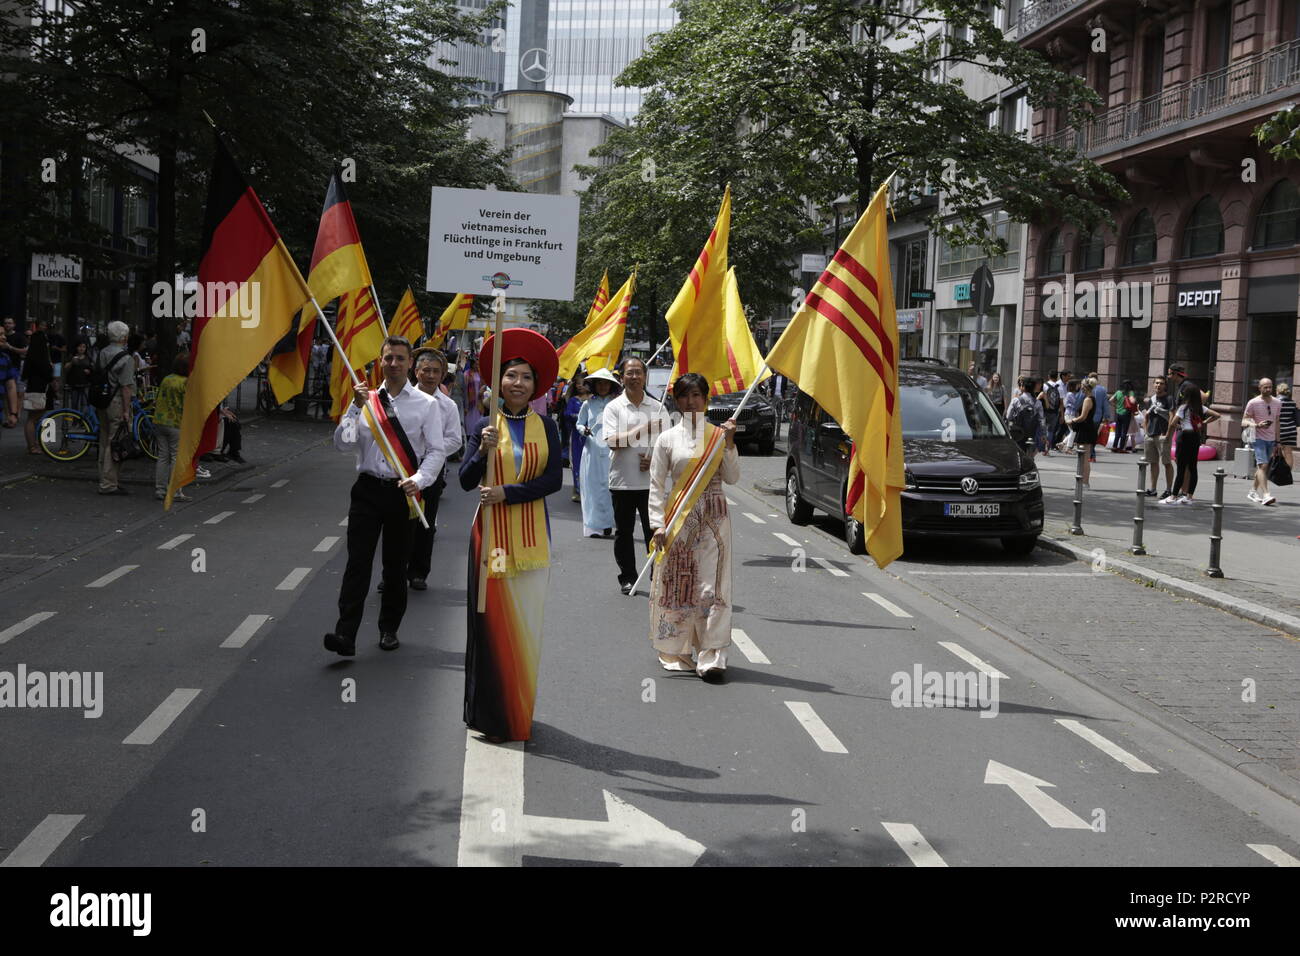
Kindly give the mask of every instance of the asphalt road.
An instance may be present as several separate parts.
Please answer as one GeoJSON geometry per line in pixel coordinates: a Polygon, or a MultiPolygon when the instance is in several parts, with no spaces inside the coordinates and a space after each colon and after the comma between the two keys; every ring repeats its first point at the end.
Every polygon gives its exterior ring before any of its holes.
{"type": "MultiPolygon", "coordinates": [[[[524,747],[493,747],[468,736],[461,721],[464,639],[464,557],[472,501],[452,485],[444,498],[430,591],[412,594],[398,652],[377,649],[372,600],[353,661],[326,653],[319,642],[334,620],[352,461],[320,446],[53,569],[34,586],[6,591],[0,611],[0,670],[103,672],[103,716],[90,720],[74,709],[5,709],[0,755],[7,776],[0,811],[0,862],[93,865],[686,863],[729,865],[1271,866],[1300,858],[1300,808],[1068,673],[987,629],[947,591],[938,595],[851,557],[822,528],[794,528],[748,482],[730,489],[735,547],[734,627],[745,632],[722,686],[660,671],[648,640],[646,599],[619,594],[609,541],[584,540],[568,490],[552,498],[553,561],[533,740],[524,747]],[[996,717],[985,698],[958,706],[896,707],[890,696],[918,670],[950,677],[998,671],[996,717]]],[[[1087,574],[1071,581],[1104,607],[1128,581],[1087,574]]],[[[1005,585],[990,578],[970,596],[995,606],[1005,585]]],[[[985,567],[995,557],[974,552],[960,569],[985,567]]]]}

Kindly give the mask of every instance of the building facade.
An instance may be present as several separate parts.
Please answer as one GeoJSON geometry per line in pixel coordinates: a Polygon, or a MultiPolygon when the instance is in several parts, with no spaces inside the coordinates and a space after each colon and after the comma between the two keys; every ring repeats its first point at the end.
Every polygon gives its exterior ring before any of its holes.
{"type": "Polygon", "coordinates": [[[1209,432],[1222,453],[1240,437],[1240,412],[1261,377],[1293,382],[1300,368],[1300,287],[1300,163],[1275,161],[1252,135],[1257,126],[1300,95],[1300,6],[1296,0],[1197,0],[1181,4],[1136,4],[1091,0],[1041,0],[1024,8],[1018,19],[1019,43],[1043,51],[1066,72],[1083,77],[1105,104],[1083,127],[1070,127],[1050,109],[1033,114],[1034,139],[1075,148],[1123,181],[1132,198],[1112,209],[1116,228],[1085,229],[1068,222],[1037,223],[1030,226],[1020,364],[1026,371],[1068,367],[1077,374],[1096,369],[1110,389],[1130,380],[1141,391],[1171,363],[1183,364],[1192,380],[1211,392],[1211,406],[1223,416],[1209,432]]]}

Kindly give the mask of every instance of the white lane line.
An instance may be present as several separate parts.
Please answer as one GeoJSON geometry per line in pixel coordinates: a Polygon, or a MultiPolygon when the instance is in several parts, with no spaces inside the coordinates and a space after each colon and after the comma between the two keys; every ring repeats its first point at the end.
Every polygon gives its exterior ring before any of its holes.
{"type": "Polygon", "coordinates": [[[913,824],[882,822],[882,826],[917,867],[947,867],[948,865],[913,824]]]}
{"type": "Polygon", "coordinates": [[[341,539],[337,536],[326,536],[321,541],[313,550],[316,552],[327,552],[341,539]]]}
{"type": "Polygon", "coordinates": [[[1087,741],[1109,756],[1135,772],[1156,774],[1157,770],[1093,730],[1072,719],[1055,719],[1055,722],[1087,741]]]}
{"type": "Polygon", "coordinates": [[[339,523],[339,527],[346,527],[348,524],[348,518],[345,516],[339,523]]]}
{"type": "Polygon", "coordinates": [[[1276,846],[1269,844],[1247,844],[1247,847],[1279,867],[1300,867],[1300,860],[1276,846]]]}
{"type": "Polygon", "coordinates": [[[841,577],[849,577],[848,573],[836,567],[826,559],[814,556],[812,560],[828,571],[834,576],[841,577]]]}
{"type": "Polygon", "coordinates": [[[800,701],[784,701],[787,707],[813,739],[824,752],[847,754],[847,750],[836,736],[815,712],[809,703],[800,701]]]}
{"type": "Polygon", "coordinates": [[[1090,571],[910,571],[911,575],[940,576],[1025,576],[1029,577],[1050,576],[1078,576],[1091,577],[1095,573],[1090,571]]]}
{"type": "Polygon", "coordinates": [[[194,534],[182,534],[173,538],[159,546],[157,550],[170,550],[174,549],[179,545],[192,538],[194,534]]]}
{"type": "Polygon", "coordinates": [[[732,499],[728,496],[724,496],[726,501],[729,506],[734,507],[738,507],[737,502],[732,499]]]}
{"type": "Polygon", "coordinates": [[[765,524],[766,520],[755,514],[747,512],[742,512],[742,514],[754,523],[759,524],[765,524]]]}
{"type": "Polygon", "coordinates": [[[233,511],[224,511],[216,514],[211,517],[204,522],[205,524],[214,525],[235,514],[233,511]]]}
{"type": "Polygon", "coordinates": [[[87,588],[100,588],[105,587],[110,584],[139,567],[138,565],[124,565],[94,581],[86,585],[87,588]]]}
{"type": "Polygon", "coordinates": [[[869,592],[862,592],[865,596],[894,616],[902,618],[911,618],[912,615],[897,605],[877,593],[869,592]]]}
{"type": "Polygon", "coordinates": [[[33,614],[22,621],[0,632],[0,644],[4,644],[38,624],[54,616],[57,612],[49,611],[42,611],[33,614]]]}
{"type": "Polygon", "coordinates": [[[258,493],[251,495],[247,498],[242,500],[241,504],[253,504],[265,497],[265,495],[261,493],[258,493]]]}
{"type": "Polygon", "coordinates": [[[750,663],[757,664],[768,664],[772,663],[742,629],[733,628],[731,634],[732,641],[741,651],[750,663]]]}
{"type": "Polygon", "coordinates": [[[255,633],[271,616],[263,614],[254,614],[247,616],[243,622],[221,643],[220,648],[242,648],[255,633]]]}
{"type": "Polygon", "coordinates": [[[310,572],[312,568],[304,568],[300,567],[294,569],[276,586],[276,590],[292,590],[296,588],[310,572]]]}
{"type": "Polygon", "coordinates": [[[83,819],[85,815],[58,814],[49,814],[42,821],[0,864],[0,868],[15,867],[40,867],[83,819]]]}
{"type": "Polygon", "coordinates": [[[199,689],[175,689],[122,743],[129,745],[151,745],[169,728],[172,723],[200,693],[199,689]]]}
{"type": "Polygon", "coordinates": [[[288,483],[288,479],[281,479],[272,483],[269,487],[273,489],[277,489],[283,487],[288,483]]]}
{"type": "Polygon", "coordinates": [[[802,547],[801,543],[789,536],[778,532],[773,532],[774,536],[779,540],[792,547],[802,547]]]}
{"type": "Polygon", "coordinates": [[[957,656],[961,658],[993,678],[1002,679],[1010,679],[994,667],[960,646],[953,642],[940,641],[939,644],[957,656]]]}

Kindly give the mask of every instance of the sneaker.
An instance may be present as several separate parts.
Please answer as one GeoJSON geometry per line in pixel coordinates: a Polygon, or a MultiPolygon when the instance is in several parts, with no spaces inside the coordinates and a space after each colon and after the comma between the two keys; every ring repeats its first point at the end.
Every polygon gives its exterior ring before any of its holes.
{"type": "Polygon", "coordinates": [[[1255,503],[1262,503],[1263,499],[1252,489],[1247,492],[1247,499],[1255,503]]]}
{"type": "Polygon", "coordinates": [[[1270,494],[1261,499],[1263,505],[1270,506],[1276,504],[1276,498],[1270,494]]]}
{"type": "Polygon", "coordinates": [[[1177,499],[1176,503],[1180,505],[1194,505],[1195,503],[1194,499],[1187,495],[1182,495],[1177,499]]]}
{"type": "Polygon", "coordinates": [[[1172,494],[1168,494],[1158,502],[1161,505],[1173,505],[1178,503],[1178,498],[1172,494]]]}
{"type": "Polygon", "coordinates": [[[195,476],[199,479],[210,479],[212,476],[211,472],[207,469],[201,466],[196,468],[195,476]]]}
{"type": "Polygon", "coordinates": [[[1158,494],[1154,488],[1150,488],[1152,489],[1148,489],[1143,493],[1148,497],[1154,497],[1158,494]]]}
{"type": "Polygon", "coordinates": [[[173,501],[185,502],[189,502],[193,500],[190,496],[186,495],[182,490],[178,490],[173,496],[173,501]]]}

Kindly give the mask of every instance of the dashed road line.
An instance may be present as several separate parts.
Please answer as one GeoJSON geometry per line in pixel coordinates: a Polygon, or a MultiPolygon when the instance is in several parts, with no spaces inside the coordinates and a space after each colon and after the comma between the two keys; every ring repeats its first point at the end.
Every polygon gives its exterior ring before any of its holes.
{"type": "Polygon", "coordinates": [[[50,611],[41,611],[33,614],[22,621],[0,632],[0,644],[4,644],[38,624],[54,616],[58,612],[50,611]]]}
{"type": "Polygon", "coordinates": [[[882,822],[882,826],[895,841],[916,867],[947,867],[948,865],[913,824],[882,822]]]}
{"type": "Polygon", "coordinates": [[[749,512],[742,512],[746,518],[757,524],[766,524],[765,520],[757,515],[749,512]]]}
{"type": "Polygon", "coordinates": [[[837,737],[815,712],[810,703],[799,701],[785,701],[784,703],[823,752],[847,754],[847,750],[837,737]]]}
{"type": "Polygon", "coordinates": [[[1300,860],[1276,846],[1269,844],[1247,844],[1247,847],[1278,867],[1300,867],[1300,860]]]}
{"type": "Polygon", "coordinates": [[[138,565],[124,565],[86,585],[87,588],[101,588],[105,587],[139,567],[138,565]]]}
{"type": "Polygon", "coordinates": [[[833,575],[837,577],[849,577],[848,573],[836,567],[828,560],[814,555],[811,559],[833,575]]]}
{"type": "Polygon", "coordinates": [[[1009,679],[1005,674],[975,655],[953,642],[939,641],[939,645],[966,661],[991,677],[999,679],[1009,679]]]}
{"type": "Polygon", "coordinates": [[[294,590],[303,580],[308,575],[312,569],[300,567],[294,569],[276,586],[276,590],[294,590]]]}
{"type": "Polygon", "coordinates": [[[316,552],[327,552],[341,539],[337,536],[326,536],[321,541],[313,550],[316,552]]]}
{"type": "Polygon", "coordinates": [[[742,629],[733,628],[731,633],[732,641],[740,650],[750,663],[757,664],[768,664],[772,663],[742,629]]]}
{"type": "Polygon", "coordinates": [[[128,745],[151,745],[167,730],[174,721],[200,693],[199,689],[180,688],[173,691],[122,743],[128,745]]]}
{"type": "Polygon", "coordinates": [[[270,615],[260,614],[248,615],[242,623],[221,643],[220,648],[242,648],[265,622],[270,619],[270,615]]]}
{"type": "Polygon", "coordinates": [[[348,524],[348,518],[345,516],[339,523],[339,527],[346,527],[348,524]]]}
{"type": "Polygon", "coordinates": [[[901,618],[911,618],[912,615],[897,605],[877,593],[871,592],[862,592],[865,596],[894,616],[901,618]]]}
{"type": "Polygon", "coordinates": [[[269,487],[273,489],[277,489],[282,487],[288,484],[288,479],[281,479],[272,483],[269,487]]]}
{"type": "Polygon", "coordinates": [[[1134,772],[1156,774],[1157,770],[1111,741],[1074,719],[1058,719],[1054,722],[1074,733],[1134,772]]]}
{"type": "Polygon", "coordinates": [[[251,494],[248,498],[242,500],[241,504],[253,504],[259,501],[266,496],[262,493],[251,494]]]}
{"type": "Polygon", "coordinates": [[[779,532],[773,532],[774,536],[779,540],[792,547],[802,547],[802,544],[798,541],[789,536],[779,532]]]}
{"type": "Polygon", "coordinates": [[[204,522],[205,524],[214,525],[235,514],[235,511],[224,511],[216,514],[211,517],[204,522]]]}
{"type": "Polygon", "coordinates": [[[0,864],[2,868],[15,867],[41,867],[49,857],[84,818],[84,815],[62,814],[49,814],[42,821],[0,864]]]}
{"type": "Polygon", "coordinates": [[[177,546],[194,537],[193,533],[189,533],[179,535],[158,546],[158,550],[171,550],[176,548],[177,546]]]}
{"type": "Polygon", "coordinates": [[[724,496],[726,501],[729,506],[734,507],[738,507],[737,502],[732,499],[728,496],[724,496]]]}
{"type": "Polygon", "coordinates": [[[1025,576],[1029,577],[1052,576],[1063,576],[1072,577],[1076,576],[1091,577],[1095,573],[1088,571],[939,571],[928,571],[919,570],[907,572],[912,575],[937,576],[1025,576]]]}

